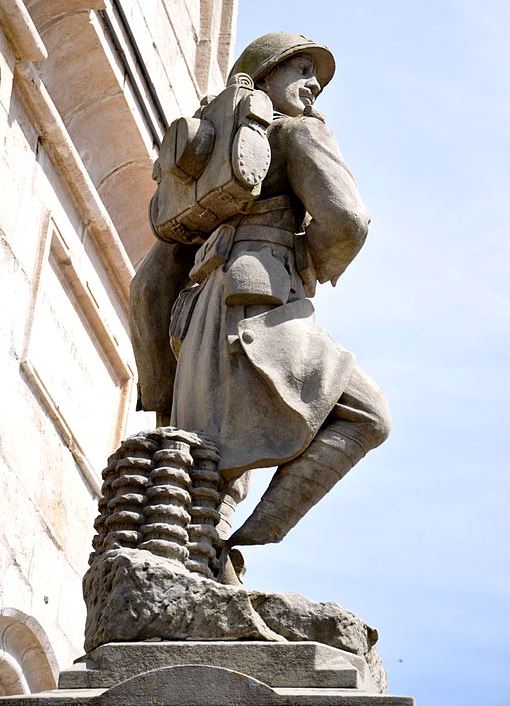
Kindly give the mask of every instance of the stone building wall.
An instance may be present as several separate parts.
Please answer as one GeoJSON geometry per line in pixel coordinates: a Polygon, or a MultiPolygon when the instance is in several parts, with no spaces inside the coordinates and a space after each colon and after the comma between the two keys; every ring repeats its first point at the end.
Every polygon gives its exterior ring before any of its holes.
{"type": "Polygon", "coordinates": [[[58,670],[81,654],[85,611],[81,597],[81,578],[87,566],[101,470],[108,455],[124,435],[154,424],[153,416],[135,411],[134,363],[127,330],[128,287],[136,267],[153,242],[147,219],[148,202],[154,188],[150,172],[166,127],[178,114],[192,115],[202,95],[221,91],[229,64],[236,16],[235,0],[28,0],[0,0],[0,374],[2,398],[0,419],[0,694],[24,693],[53,687],[58,670]]]}

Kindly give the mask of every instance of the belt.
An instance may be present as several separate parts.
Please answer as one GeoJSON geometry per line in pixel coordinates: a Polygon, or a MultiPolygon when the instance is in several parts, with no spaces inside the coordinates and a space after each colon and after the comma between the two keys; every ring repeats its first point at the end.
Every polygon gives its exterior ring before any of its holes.
{"type": "Polygon", "coordinates": [[[256,214],[267,213],[272,211],[281,210],[292,207],[290,196],[284,195],[278,196],[256,201],[249,207],[248,214],[256,214]]]}
{"type": "Polygon", "coordinates": [[[255,225],[246,224],[237,227],[234,239],[235,243],[244,241],[267,242],[271,244],[283,246],[292,249],[294,248],[295,236],[293,232],[269,226],[255,225]]]}

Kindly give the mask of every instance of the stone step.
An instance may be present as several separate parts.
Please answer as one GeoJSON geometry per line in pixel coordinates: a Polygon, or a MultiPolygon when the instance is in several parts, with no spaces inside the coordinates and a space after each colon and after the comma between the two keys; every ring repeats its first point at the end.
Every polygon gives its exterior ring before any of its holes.
{"type": "Polygon", "coordinates": [[[141,698],[137,703],[115,694],[111,700],[109,690],[94,689],[57,690],[28,696],[0,697],[0,706],[148,706],[220,706],[230,706],[234,703],[241,703],[245,706],[416,706],[413,697],[373,694],[347,689],[293,689],[289,688],[271,689],[272,694],[259,688],[252,689],[249,697],[243,690],[242,697],[244,701],[232,701],[232,692],[227,693],[224,700],[213,697],[204,687],[202,697],[190,698],[182,695],[167,696],[163,700],[155,695],[150,701],[141,698]]]}
{"type": "Polygon", "coordinates": [[[61,673],[59,683],[60,689],[93,688],[108,688],[138,673],[165,667],[194,664],[199,665],[214,665],[247,674],[272,687],[305,688],[309,687],[362,689],[370,692],[374,687],[364,659],[356,655],[317,643],[309,642],[282,643],[213,641],[209,642],[171,641],[170,642],[112,643],[97,648],[79,662],[61,673]]]}

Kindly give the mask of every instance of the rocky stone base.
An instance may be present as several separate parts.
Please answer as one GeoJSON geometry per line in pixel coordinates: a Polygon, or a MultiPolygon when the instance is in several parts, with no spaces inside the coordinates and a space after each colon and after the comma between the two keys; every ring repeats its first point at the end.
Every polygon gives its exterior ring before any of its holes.
{"type": "Polygon", "coordinates": [[[108,642],[155,640],[208,640],[290,642],[312,641],[360,656],[367,665],[376,691],[383,693],[386,689],[386,674],[374,647],[377,640],[377,632],[352,613],[333,603],[315,603],[295,593],[274,594],[225,585],[186,572],[180,565],[141,550],[118,549],[107,552],[94,561],[84,578],[84,593],[87,609],[85,649],[89,652],[108,642]]]}

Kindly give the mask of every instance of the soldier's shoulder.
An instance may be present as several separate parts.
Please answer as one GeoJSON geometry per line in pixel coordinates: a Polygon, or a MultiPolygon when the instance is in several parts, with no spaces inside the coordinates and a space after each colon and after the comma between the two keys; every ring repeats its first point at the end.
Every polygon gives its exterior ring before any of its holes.
{"type": "Polygon", "coordinates": [[[329,127],[325,123],[323,119],[312,115],[302,115],[295,117],[285,116],[277,120],[280,124],[278,128],[286,137],[291,142],[300,144],[304,141],[307,143],[319,142],[332,137],[332,133],[329,127]]]}
{"type": "Polygon", "coordinates": [[[289,116],[284,115],[277,113],[273,115],[273,119],[268,129],[270,133],[276,133],[287,130],[290,122],[294,119],[289,116]]]}

